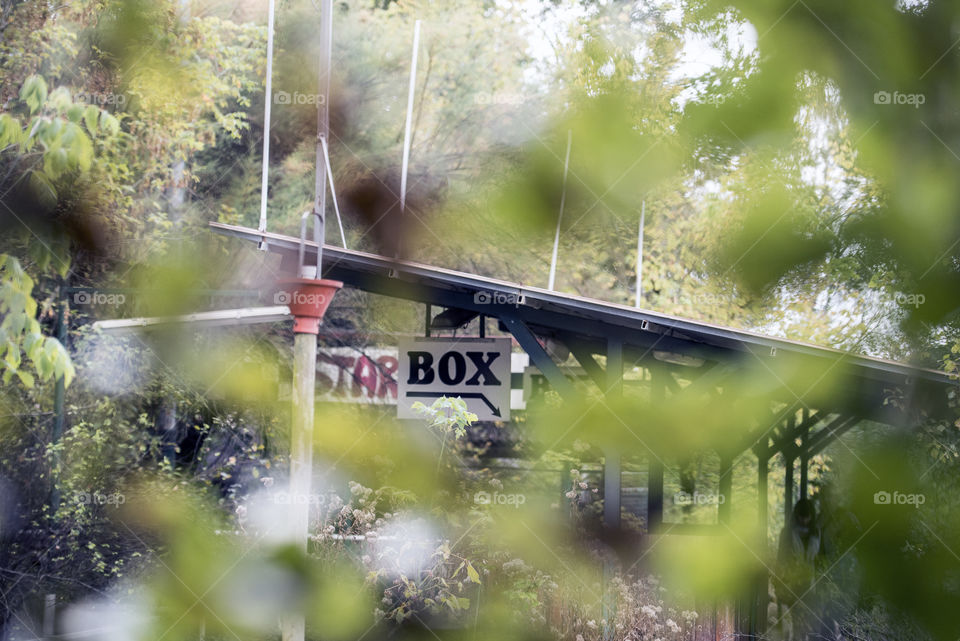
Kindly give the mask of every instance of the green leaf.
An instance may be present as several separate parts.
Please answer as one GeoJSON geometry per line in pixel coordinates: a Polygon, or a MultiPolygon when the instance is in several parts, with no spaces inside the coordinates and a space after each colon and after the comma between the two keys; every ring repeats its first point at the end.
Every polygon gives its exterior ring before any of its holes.
{"type": "Polygon", "coordinates": [[[66,150],[62,148],[57,148],[47,152],[44,156],[44,173],[52,179],[56,179],[66,171],[70,163],[70,159],[66,150]]]}
{"type": "Polygon", "coordinates": [[[14,117],[9,114],[2,114],[0,117],[0,149],[7,147],[9,145],[19,143],[23,134],[20,122],[14,117]]]}
{"type": "Polygon", "coordinates": [[[73,104],[70,93],[65,87],[59,87],[50,92],[47,103],[59,113],[62,113],[68,110],[73,104]]]}
{"type": "Polygon", "coordinates": [[[85,110],[84,105],[80,104],[72,104],[66,111],[67,118],[72,122],[79,123],[82,119],[84,115],[85,110]]]}
{"type": "Polygon", "coordinates": [[[32,75],[25,80],[21,90],[20,95],[20,99],[28,105],[31,114],[36,113],[47,99],[47,85],[44,79],[38,75],[32,75]]]}
{"type": "Polygon", "coordinates": [[[467,574],[469,580],[475,583],[480,584],[480,576],[476,569],[468,562],[466,565],[467,574]]]}
{"type": "Polygon", "coordinates": [[[58,196],[57,192],[49,178],[42,172],[34,170],[30,172],[29,185],[40,203],[48,211],[53,209],[56,205],[58,200],[58,196]]]}
{"type": "Polygon", "coordinates": [[[17,369],[16,373],[18,377],[24,386],[29,389],[33,388],[35,384],[35,380],[32,374],[24,370],[17,369]]]}
{"type": "Polygon", "coordinates": [[[88,105],[84,111],[83,118],[87,128],[91,135],[96,135],[98,127],[97,128],[98,119],[100,116],[100,110],[94,105],[88,105]]]}
{"type": "Polygon", "coordinates": [[[106,111],[102,111],[100,117],[100,126],[108,132],[112,136],[116,136],[120,128],[120,123],[118,119],[106,111]]]}

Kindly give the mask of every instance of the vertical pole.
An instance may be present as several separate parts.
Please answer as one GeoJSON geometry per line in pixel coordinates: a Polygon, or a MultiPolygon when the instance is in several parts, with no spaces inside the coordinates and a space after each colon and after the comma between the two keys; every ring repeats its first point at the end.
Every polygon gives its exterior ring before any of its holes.
{"type": "MultiPolygon", "coordinates": [[[[61,376],[56,379],[54,405],[54,421],[50,444],[56,445],[62,436],[65,424],[65,379],[61,376]]],[[[58,306],[56,330],[56,338],[66,350],[67,331],[65,315],[67,302],[65,288],[62,282],[58,289],[59,302],[58,306]]],[[[50,502],[52,513],[56,514],[59,508],[60,501],[59,478],[59,470],[60,458],[54,448],[53,469],[51,476],[52,486],[51,484],[50,502]]]]}
{"type": "MultiPolygon", "coordinates": [[[[412,126],[418,57],[421,20],[416,20],[414,25],[413,48],[411,60],[411,67],[408,91],[408,96],[402,158],[400,194],[400,211],[402,220],[405,213],[405,208],[407,192],[407,180],[410,149],[412,142],[412,126]]],[[[398,241],[398,256],[400,246],[398,241]]]]}
{"type": "Polygon", "coordinates": [[[801,450],[800,461],[800,475],[799,498],[803,499],[807,498],[808,490],[808,476],[809,456],[807,450],[807,444],[809,429],[807,425],[807,420],[809,417],[809,411],[805,409],[803,413],[803,422],[804,426],[800,435],[801,441],[800,452],[801,450]]]}
{"type": "MultiPolygon", "coordinates": [[[[313,211],[319,215],[315,228],[315,238],[318,239],[317,270],[315,278],[321,278],[322,252],[325,235],[326,180],[327,172],[325,144],[329,134],[329,101],[331,74],[332,44],[332,0],[323,0],[321,8],[320,47],[320,56],[318,76],[318,130],[316,144],[315,198],[313,211]]],[[[308,274],[300,273],[305,277],[312,277],[308,274]]]]}
{"type": "MultiPolygon", "coordinates": [[[[718,492],[719,492],[718,519],[719,523],[727,527],[731,524],[733,460],[732,455],[720,451],[720,474],[718,492]]],[[[712,615],[710,623],[713,638],[719,638],[721,628],[725,634],[729,626],[729,602],[713,599],[710,603],[712,611],[712,615]]]]}
{"type": "MultiPolygon", "coordinates": [[[[295,333],[293,371],[291,457],[290,463],[291,533],[290,540],[303,552],[307,551],[310,505],[309,497],[311,493],[314,414],[314,398],[316,370],[317,335],[312,333],[295,333]]],[[[305,622],[302,613],[286,615],[281,623],[283,641],[305,641],[305,622]]]]}
{"type": "MultiPolygon", "coordinates": [[[[603,478],[604,490],[603,523],[604,529],[612,535],[621,527],[621,489],[622,481],[621,458],[619,451],[613,444],[607,444],[604,449],[604,467],[603,478]]],[[[617,606],[616,595],[611,593],[610,584],[617,571],[612,553],[608,550],[603,559],[602,616],[604,623],[603,636],[606,641],[613,640],[615,633],[615,622],[617,606]]],[[[623,359],[623,348],[622,341],[610,337],[607,341],[606,376],[606,397],[612,400],[617,401],[622,393],[623,359]]]]}
{"type": "Polygon", "coordinates": [[[429,338],[431,335],[432,309],[432,305],[428,303],[425,306],[425,312],[424,323],[425,321],[424,336],[429,338]]]}
{"type": "Polygon", "coordinates": [[[564,165],[564,169],[560,207],[554,241],[549,275],[548,280],[548,290],[554,290],[558,252],[559,239],[561,224],[565,203],[566,186],[569,167],[569,162],[572,140],[572,130],[568,130],[567,145],[564,165]]]}
{"type": "MultiPolygon", "coordinates": [[[[272,88],[272,76],[274,37],[275,0],[269,0],[268,11],[267,58],[265,92],[264,119],[264,132],[262,158],[261,198],[258,231],[262,232],[266,231],[267,219],[268,173],[269,167],[271,112],[271,107],[273,99],[272,88]]],[[[266,242],[261,240],[259,247],[262,251],[267,249],[266,242]]]]}
{"type": "Polygon", "coordinates": [[[639,225],[637,252],[636,279],[635,308],[640,308],[643,294],[642,283],[643,246],[644,242],[645,212],[645,201],[642,201],[641,214],[639,225]]]}
{"type": "Polygon", "coordinates": [[[785,427],[785,442],[782,453],[783,454],[785,471],[784,476],[784,524],[788,523],[793,508],[794,490],[794,467],[795,455],[794,432],[796,420],[795,415],[791,414],[787,419],[785,427]]]}
{"type": "MultiPolygon", "coordinates": [[[[661,525],[663,520],[663,488],[664,466],[655,453],[651,452],[648,464],[648,487],[647,510],[647,530],[650,534],[661,525]]],[[[651,383],[657,400],[663,403],[666,393],[666,388],[659,379],[659,371],[655,374],[651,369],[651,383]]]]}
{"type": "Polygon", "coordinates": [[[729,524],[730,520],[732,493],[732,485],[733,461],[731,456],[723,454],[720,460],[719,496],[718,519],[721,524],[729,524]]]}
{"type": "Polygon", "coordinates": [[[45,596],[42,626],[42,633],[45,639],[52,638],[55,632],[55,621],[56,599],[56,595],[48,592],[45,596]]]}
{"type": "MultiPolygon", "coordinates": [[[[620,527],[621,477],[621,467],[620,454],[616,447],[607,444],[604,453],[605,460],[604,467],[604,508],[603,519],[604,527],[613,530],[620,527]]],[[[622,392],[623,358],[622,343],[619,339],[609,338],[607,342],[606,381],[606,397],[612,400],[618,400],[622,392]]]]}
{"type": "Polygon", "coordinates": [[[479,330],[479,338],[486,338],[486,316],[482,314],[478,316],[479,330]]]}
{"type": "MultiPolygon", "coordinates": [[[[757,454],[758,458],[758,499],[759,539],[758,553],[762,559],[766,557],[768,545],[768,482],[769,454],[764,440],[757,454]]],[[[760,633],[763,629],[767,614],[769,576],[764,568],[755,588],[756,592],[752,601],[750,631],[754,638],[758,638],[760,633]]]]}

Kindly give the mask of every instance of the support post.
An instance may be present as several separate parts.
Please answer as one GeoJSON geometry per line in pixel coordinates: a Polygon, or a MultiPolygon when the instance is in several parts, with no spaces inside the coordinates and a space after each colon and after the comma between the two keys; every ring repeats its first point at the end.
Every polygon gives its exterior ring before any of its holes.
{"type": "Polygon", "coordinates": [[[794,465],[796,449],[794,440],[796,436],[794,432],[796,420],[795,414],[792,414],[787,417],[785,428],[785,444],[782,452],[784,460],[785,473],[784,474],[784,523],[788,523],[793,508],[794,488],[794,465]]]}
{"type": "MultiPolygon", "coordinates": [[[[51,437],[51,444],[56,445],[62,436],[65,424],[65,378],[61,376],[56,379],[54,403],[54,422],[51,437]]],[[[57,315],[56,336],[61,345],[66,349],[67,328],[65,315],[67,300],[64,286],[61,282],[58,292],[59,301],[57,315]]],[[[55,447],[52,464],[53,468],[51,476],[50,504],[53,515],[58,511],[61,498],[59,487],[59,471],[60,459],[55,447]]]]}
{"type": "MultiPolygon", "coordinates": [[[[604,527],[610,530],[617,530],[620,526],[621,480],[621,463],[620,454],[616,447],[611,444],[607,444],[604,451],[604,512],[603,517],[604,527]]],[[[606,386],[605,394],[608,399],[618,400],[622,392],[623,355],[622,342],[616,339],[607,339],[606,386]]]]}
{"type": "MultiPolygon", "coordinates": [[[[758,507],[759,531],[758,553],[762,559],[766,557],[768,546],[768,481],[769,455],[765,442],[757,454],[758,458],[758,507]]],[[[759,639],[764,632],[767,613],[769,575],[764,567],[759,575],[752,602],[749,630],[752,639],[759,639]]]]}
{"type": "MultiPolygon", "coordinates": [[[[621,487],[622,481],[621,458],[619,451],[614,445],[608,443],[604,448],[604,490],[603,523],[604,528],[611,536],[621,528],[621,487]]],[[[603,603],[602,616],[604,623],[603,636],[606,641],[613,640],[615,633],[613,622],[616,618],[617,603],[615,595],[610,592],[610,581],[617,574],[616,561],[611,550],[607,550],[603,562],[603,603]]],[[[616,401],[622,395],[623,353],[622,341],[611,338],[607,342],[605,394],[607,398],[616,401]]]]}
{"type": "MultiPolygon", "coordinates": [[[[316,369],[317,337],[316,333],[296,333],[294,341],[292,408],[293,419],[291,439],[290,480],[291,511],[290,522],[290,539],[303,553],[307,552],[310,501],[306,499],[311,493],[314,414],[314,400],[316,369]]],[[[282,622],[282,641],[303,641],[305,636],[305,620],[301,613],[287,615],[282,622]]]]}
{"type": "Polygon", "coordinates": [[[808,415],[808,410],[804,410],[803,418],[804,416],[803,426],[800,435],[801,442],[800,451],[800,474],[799,497],[801,499],[807,498],[808,492],[808,469],[809,465],[808,440],[809,429],[806,419],[808,415]]]}
{"type": "Polygon", "coordinates": [[[799,498],[805,500],[808,496],[808,475],[809,459],[805,453],[800,460],[800,466],[801,464],[800,473],[799,498]]]}
{"type": "MultiPolygon", "coordinates": [[[[663,521],[663,485],[664,469],[662,463],[655,453],[651,451],[648,463],[647,527],[648,534],[659,528],[663,521]]],[[[666,394],[666,388],[659,379],[660,372],[651,373],[651,382],[654,392],[659,400],[664,401],[666,394]]]]}
{"type": "Polygon", "coordinates": [[[718,506],[718,519],[721,524],[729,525],[730,521],[732,494],[732,486],[733,460],[731,456],[726,454],[721,454],[720,463],[720,474],[718,491],[720,499],[718,506]]]}

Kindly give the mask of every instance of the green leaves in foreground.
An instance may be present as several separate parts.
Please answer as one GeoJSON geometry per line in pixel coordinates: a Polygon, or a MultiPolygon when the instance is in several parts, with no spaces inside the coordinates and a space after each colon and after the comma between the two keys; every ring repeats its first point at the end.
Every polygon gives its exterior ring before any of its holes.
{"type": "Polygon", "coordinates": [[[2,354],[3,382],[8,383],[15,374],[24,386],[32,388],[35,382],[34,374],[23,368],[22,358],[24,354],[32,363],[39,380],[46,381],[53,377],[63,377],[66,385],[70,384],[74,376],[74,368],[66,351],[59,341],[42,333],[40,325],[36,318],[37,303],[32,296],[34,281],[22,268],[18,260],[8,255],[0,255],[0,316],[4,319],[0,323],[0,350],[2,354]]]}

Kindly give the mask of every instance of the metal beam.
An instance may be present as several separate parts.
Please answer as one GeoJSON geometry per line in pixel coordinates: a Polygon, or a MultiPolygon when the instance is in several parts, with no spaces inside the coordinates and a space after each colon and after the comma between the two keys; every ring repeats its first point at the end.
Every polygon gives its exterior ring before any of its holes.
{"type": "Polygon", "coordinates": [[[515,317],[508,315],[502,315],[500,319],[541,372],[554,389],[566,400],[571,400],[576,392],[574,385],[570,382],[548,354],[525,323],[515,317]]]}
{"type": "Polygon", "coordinates": [[[119,333],[181,325],[188,325],[192,327],[213,327],[286,321],[292,318],[288,307],[284,305],[277,306],[221,310],[166,317],[146,317],[97,321],[92,328],[107,332],[119,333]]]}
{"type": "MultiPolygon", "coordinates": [[[[662,340],[658,346],[669,350],[676,349],[666,344],[673,341],[688,348],[682,352],[687,354],[698,346],[712,352],[717,349],[728,354],[767,353],[775,347],[778,360],[789,354],[832,364],[842,357],[845,364],[859,370],[867,378],[891,384],[904,385],[909,377],[916,377],[944,385],[952,385],[945,373],[879,359],[850,354],[845,352],[698,322],[622,305],[570,295],[479,276],[332,246],[324,246],[324,266],[327,271],[338,271],[334,277],[355,286],[361,274],[381,278],[396,285],[398,280],[417,284],[410,292],[412,299],[420,300],[414,290],[423,293],[435,288],[461,292],[469,304],[480,291],[497,298],[503,297],[526,301],[522,306],[543,311],[577,316],[583,321],[600,321],[610,327],[624,328],[634,339],[640,332],[662,340]],[[669,341],[663,336],[667,329],[686,338],[669,341]]],[[[210,222],[209,227],[217,233],[241,238],[257,243],[265,237],[272,251],[297,253],[300,239],[280,234],[259,232],[255,229],[210,222]]],[[[317,252],[316,244],[308,243],[307,253],[317,252]]],[[[474,307],[459,305],[467,309],[474,307]]]]}
{"type": "Polygon", "coordinates": [[[606,380],[606,375],[604,371],[596,361],[589,349],[582,343],[578,341],[563,340],[580,365],[591,379],[597,386],[601,392],[605,391],[606,380]]]}
{"type": "Polygon", "coordinates": [[[860,423],[859,417],[837,417],[845,419],[839,425],[828,434],[824,434],[825,429],[820,431],[811,441],[806,454],[811,457],[817,454],[833,441],[860,423]]]}

